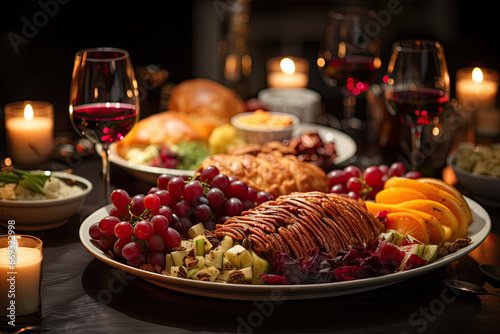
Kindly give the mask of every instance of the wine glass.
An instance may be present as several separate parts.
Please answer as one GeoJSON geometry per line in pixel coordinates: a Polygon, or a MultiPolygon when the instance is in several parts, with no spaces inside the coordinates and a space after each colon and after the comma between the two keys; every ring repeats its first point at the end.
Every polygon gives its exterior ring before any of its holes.
{"type": "Polygon", "coordinates": [[[328,14],[328,21],[322,44],[319,51],[318,64],[320,72],[325,83],[329,86],[339,89],[343,96],[343,115],[342,126],[346,129],[355,129],[360,130],[365,123],[355,116],[356,99],[364,96],[376,78],[376,71],[381,67],[380,52],[380,31],[374,32],[368,28],[370,23],[376,22],[376,17],[374,11],[360,7],[346,7],[330,10],[328,14]]]}
{"type": "Polygon", "coordinates": [[[425,40],[403,40],[393,43],[392,54],[388,66],[387,73],[384,77],[384,97],[389,113],[397,117],[402,126],[401,143],[403,149],[409,157],[410,163],[413,170],[427,170],[431,174],[432,170],[441,167],[446,156],[447,150],[446,144],[452,140],[445,139],[451,135],[447,128],[445,113],[449,102],[450,86],[450,80],[443,48],[441,44],[435,41],[425,40]]]}
{"type": "Polygon", "coordinates": [[[74,128],[77,132],[94,143],[102,145],[102,174],[104,190],[104,202],[109,204],[110,186],[110,170],[108,152],[110,144],[122,140],[138,120],[139,116],[139,102],[137,84],[129,55],[125,50],[113,48],[93,48],[82,50],[76,53],[70,92],[70,98],[69,115],[74,128]]]}

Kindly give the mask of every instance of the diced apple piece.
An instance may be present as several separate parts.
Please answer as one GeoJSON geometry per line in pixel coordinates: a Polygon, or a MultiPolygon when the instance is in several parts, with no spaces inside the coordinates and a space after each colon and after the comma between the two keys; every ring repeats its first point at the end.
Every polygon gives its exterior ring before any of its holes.
{"type": "Polygon", "coordinates": [[[244,274],[244,280],[248,282],[251,282],[253,277],[252,267],[246,267],[238,270],[244,274]]]}
{"type": "Polygon", "coordinates": [[[228,282],[229,280],[229,274],[234,270],[227,270],[220,272],[217,277],[217,280],[224,281],[224,282],[228,282]]]}
{"type": "Polygon", "coordinates": [[[263,284],[265,283],[260,276],[261,274],[265,274],[269,272],[270,267],[270,263],[266,260],[260,256],[253,250],[249,250],[252,256],[252,284],[263,284]]]}
{"type": "Polygon", "coordinates": [[[197,266],[199,269],[203,269],[205,266],[205,257],[203,256],[195,256],[195,257],[198,261],[197,266]]]}
{"type": "Polygon", "coordinates": [[[181,244],[180,246],[185,248],[188,252],[195,247],[193,241],[194,240],[188,239],[186,240],[181,240],[181,244]]]}
{"type": "MultiPolygon", "coordinates": [[[[199,235],[194,238],[193,237],[193,241],[196,245],[197,241],[197,240],[201,239],[204,240],[204,245],[205,254],[209,252],[213,247],[213,246],[210,242],[206,237],[204,234],[200,234],[202,235],[199,235]]],[[[201,255],[200,253],[199,255],[201,255]]]]}
{"type": "Polygon", "coordinates": [[[252,263],[252,256],[248,250],[242,246],[240,245],[236,245],[231,248],[225,253],[225,257],[231,262],[238,268],[240,268],[251,267],[252,263]]]}
{"type": "Polygon", "coordinates": [[[230,261],[224,256],[223,260],[223,264],[222,267],[223,271],[228,271],[233,270],[238,268],[230,261]]]}
{"type": "Polygon", "coordinates": [[[205,230],[203,223],[199,223],[195,225],[194,225],[188,230],[187,235],[190,238],[194,238],[199,235],[203,234],[205,230]]]}
{"type": "Polygon", "coordinates": [[[222,269],[223,264],[224,252],[218,250],[214,250],[209,252],[209,253],[205,255],[205,265],[208,266],[214,266],[218,269],[222,269]]]}
{"type": "Polygon", "coordinates": [[[234,242],[232,238],[226,235],[223,238],[220,242],[218,246],[217,245],[216,250],[221,251],[225,253],[226,252],[232,247],[234,242]]]}
{"type": "Polygon", "coordinates": [[[170,272],[171,267],[174,266],[173,260],[171,254],[166,254],[165,257],[165,270],[168,272],[170,272]]]}
{"type": "Polygon", "coordinates": [[[173,263],[176,266],[183,266],[185,257],[188,255],[189,251],[187,250],[181,250],[177,251],[174,251],[170,253],[171,257],[172,257],[173,263]]]}
{"type": "Polygon", "coordinates": [[[185,273],[187,273],[187,271],[185,267],[183,266],[172,266],[170,270],[170,275],[174,277],[185,277],[183,276],[179,276],[179,272],[182,271],[185,273]]]}
{"type": "Polygon", "coordinates": [[[200,270],[199,268],[195,267],[196,268],[192,268],[188,270],[187,271],[187,278],[189,279],[193,279],[195,276],[200,270]]]}
{"type": "Polygon", "coordinates": [[[227,271],[222,272],[217,276],[217,280],[218,280],[231,283],[235,281],[230,277],[236,272],[240,272],[243,276],[243,280],[249,282],[251,282],[253,277],[252,267],[246,267],[246,268],[230,270],[225,270],[227,271]]]}
{"type": "Polygon", "coordinates": [[[197,272],[194,278],[200,280],[208,277],[209,279],[209,281],[214,282],[217,278],[220,272],[216,267],[212,266],[207,266],[197,272]]]}
{"type": "Polygon", "coordinates": [[[195,240],[195,254],[199,256],[204,256],[205,254],[205,239],[201,238],[195,240]]]}

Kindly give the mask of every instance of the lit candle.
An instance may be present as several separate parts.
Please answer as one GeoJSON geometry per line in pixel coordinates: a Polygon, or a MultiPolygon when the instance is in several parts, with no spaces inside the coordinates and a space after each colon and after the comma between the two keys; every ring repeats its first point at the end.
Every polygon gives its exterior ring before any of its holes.
{"type": "Polygon", "coordinates": [[[53,149],[53,129],[54,125],[53,116],[53,107],[51,103],[36,101],[28,101],[26,102],[17,102],[11,103],[5,106],[5,123],[7,138],[7,145],[8,153],[15,166],[30,168],[37,168],[49,157],[53,149]]]}
{"type": "Polygon", "coordinates": [[[458,101],[466,105],[472,105],[475,109],[479,109],[480,107],[493,105],[495,102],[498,89],[498,72],[484,69],[483,70],[477,67],[473,69],[461,69],[457,71],[456,93],[458,101]]]}
{"type": "Polygon", "coordinates": [[[469,68],[459,69],[457,72],[456,91],[457,99],[462,106],[465,115],[473,113],[475,120],[475,129],[477,133],[488,135],[498,135],[500,124],[499,114],[495,107],[495,103],[498,91],[498,85],[499,73],[494,70],[477,68],[469,68]]]}
{"type": "Polygon", "coordinates": [[[304,59],[295,57],[285,57],[287,58],[274,57],[267,60],[267,82],[269,87],[298,88],[305,88],[308,84],[308,61],[304,59]]]}
{"type": "Polygon", "coordinates": [[[30,317],[39,318],[41,313],[41,304],[40,293],[42,269],[42,243],[40,239],[31,236],[23,235],[5,235],[0,237],[0,317],[3,319],[7,318],[8,325],[12,325],[19,326],[30,317]]]}

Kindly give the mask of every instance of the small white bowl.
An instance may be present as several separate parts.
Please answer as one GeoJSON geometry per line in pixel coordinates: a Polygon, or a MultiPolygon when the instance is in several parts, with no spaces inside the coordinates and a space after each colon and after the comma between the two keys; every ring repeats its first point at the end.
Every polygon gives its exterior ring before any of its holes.
{"type": "Polygon", "coordinates": [[[456,152],[448,157],[447,164],[451,166],[457,178],[458,182],[465,190],[470,192],[473,195],[478,197],[478,200],[490,203],[495,206],[499,206],[500,196],[500,178],[470,172],[459,167],[454,164],[456,152]]]}
{"type": "Polygon", "coordinates": [[[75,195],[59,199],[25,200],[8,200],[0,199],[1,221],[3,226],[12,225],[17,230],[34,231],[52,229],[63,225],[80,210],[84,203],[86,196],[90,193],[93,188],[92,183],[83,177],[67,173],[59,172],[52,172],[52,176],[63,180],[72,185],[77,185],[83,188],[83,191],[75,195]]]}
{"type": "Polygon", "coordinates": [[[237,129],[239,133],[246,142],[250,144],[258,144],[260,145],[272,141],[279,141],[291,138],[293,132],[300,124],[300,119],[296,116],[288,113],[276,112],[270,111],[269,114],[273,115],[286,116],[292,118],[292,124],[281,128],[276,129],[263,127],[259,127],[258,125],[249,125],[238,121],[243,117],[248,117],[251,113],[243,113],[233,116],[230,123],[237,129]]]}

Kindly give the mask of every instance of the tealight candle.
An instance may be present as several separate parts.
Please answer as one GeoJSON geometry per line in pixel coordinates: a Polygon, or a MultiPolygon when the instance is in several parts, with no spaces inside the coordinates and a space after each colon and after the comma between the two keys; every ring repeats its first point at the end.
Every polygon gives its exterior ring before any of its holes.
{"type": "Polygon", "coordinates": [[[269,87],[299,88],[305,88],[308,84],[308,77],[309,65],[308,61],[302,58],[294,57],[274,57],[267,60],[267,82],[269,87]]]}
{"type": "Polygon", "coordinates": [[[37,168],[49,157],[53,149],[53,130],[54,126],[53,105],[47,102],[35,101],[23,101],[11,103],[5,106],[5,123],[8,154],[13,161],[15,166],[27,168],[37,168]]]}
{"type": "Polygon", "coordinates": [[[43,254],[42,253],[42,241],[36,237],[25,235],[9,235],[0,236],[0,318],[3,326],[10,326],[15,327],[39,321],[41,314],[41,287],[42,265],[43,254]]]}
{"type": "Polygon", "coordinates": [[[475,120],[475,127],[477,134],[494,135],[498,134],[500,124],[491,120],[499,118],[491,115],[495,115],[495,103],[498,91],[498,85],[499,75],[498,71],[487,69],[481,69],[477,67],[475,68],[464,68],[457,71],[456,78],[456,91],[457,99],[462,106],[465,113],[473,113],[475,120]]]}

